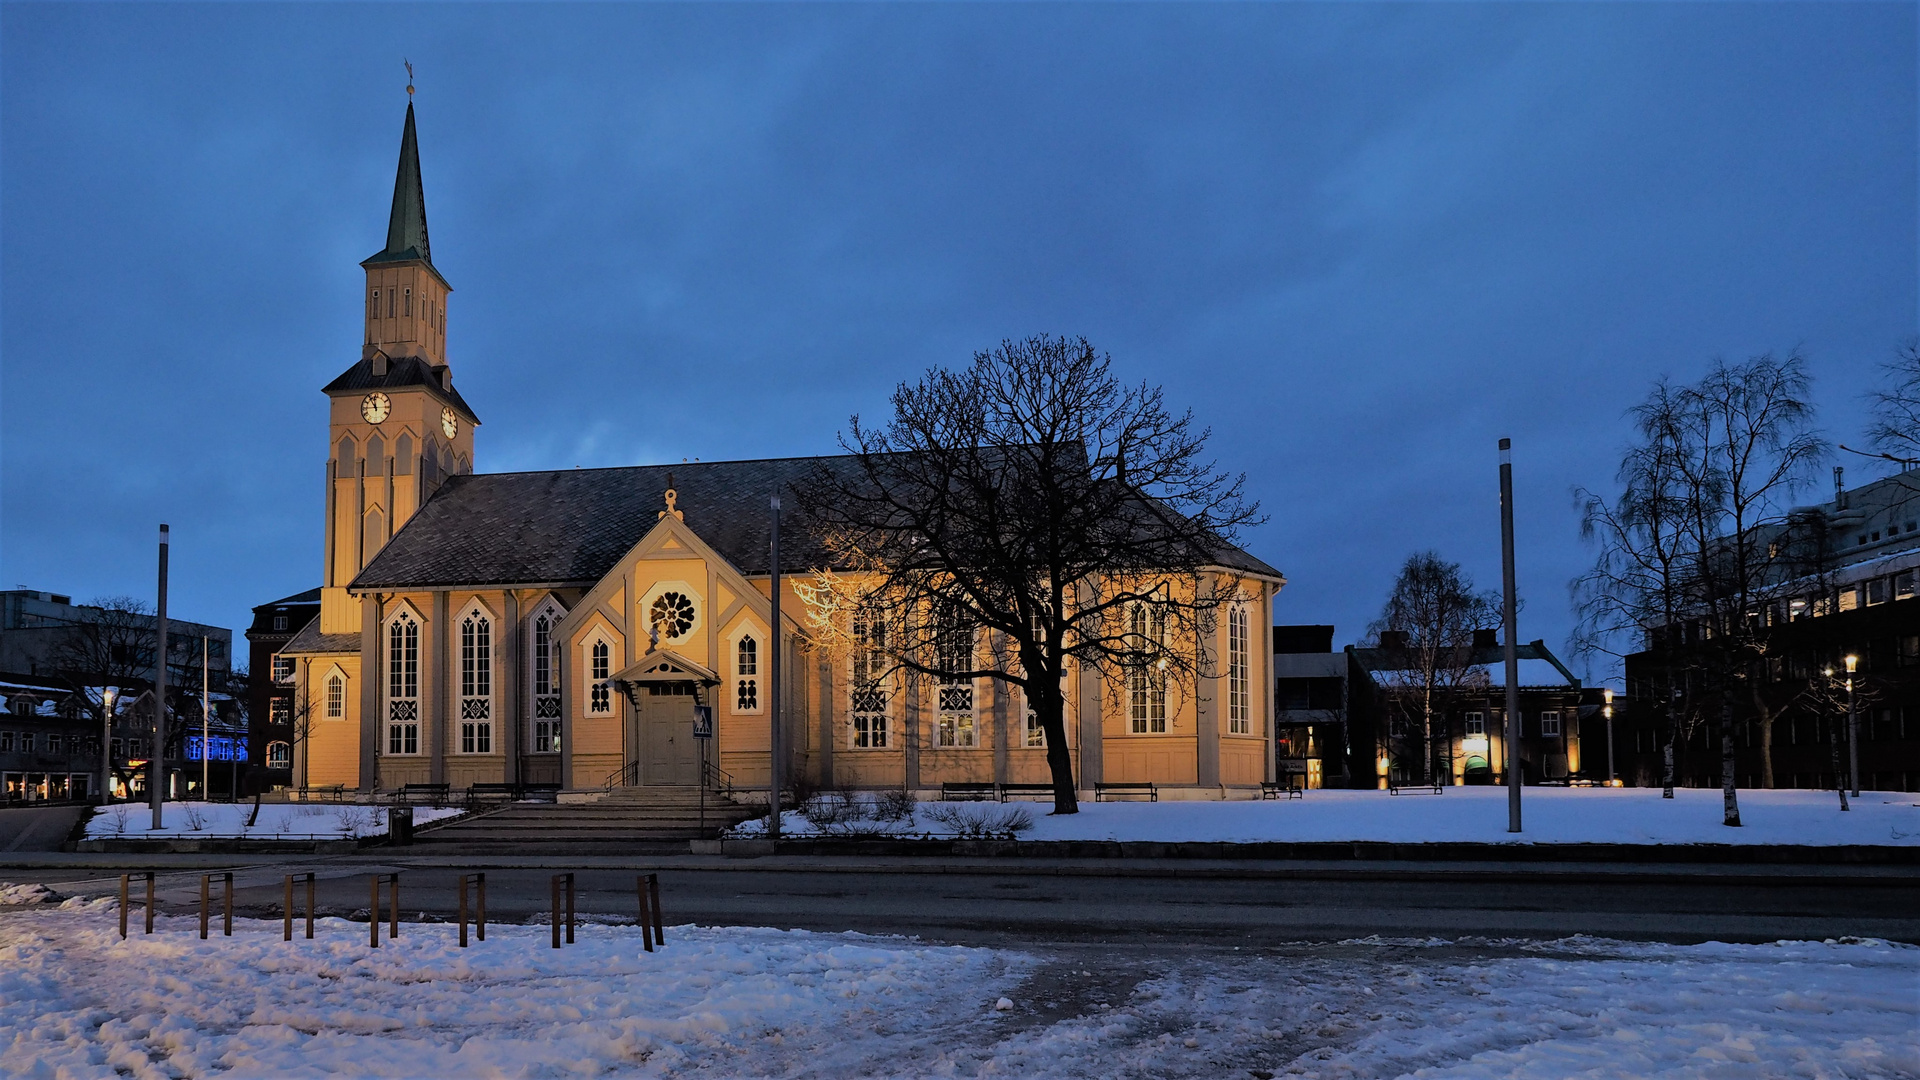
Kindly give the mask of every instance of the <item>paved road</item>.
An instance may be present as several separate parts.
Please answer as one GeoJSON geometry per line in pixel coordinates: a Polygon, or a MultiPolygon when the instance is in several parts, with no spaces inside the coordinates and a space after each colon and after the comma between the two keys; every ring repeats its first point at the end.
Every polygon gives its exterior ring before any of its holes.
{"type": "MultiPolygon", "coordinates": [[[[635,875],[647,868],[660,872],[667,921],[908,934],[944,941],[997,944],[1110,941],[1264,945],[1381,935],[1551,938],[1575,934],[1681,942],[1858,936],[1920,942],[1920,873],[1826,869],[1819,878],[1770,868],[1597,867],[1588,869],[1412,864],[1365,868],[1303,864],[1057,863],[927,862],[910,867],[829,860],[602,860],[575,873],[581,913],[627,918],[636,914],[635,875]]],[[[240,907],[250,914],[278,916],[284,872],[315,870],[321,914],[354,914],[366,908],[368,873],[401,871],[403,918],[452,916],[458,866],[426,859],[383,861],[356,856],[240,867],[236,881],[240,907]]],[[[546,918],[552,872],[580,864],[499,865],[487,869],[491,917],[520,922],[546,918]]],[[[117,867],[4,871],[5,879],[51,881],[64,892],[107,895],[117,890],[117,867]]],[[[161,877],[161,907],[185,911],[197,904],[200,869],[184,867],[161,877]]]]}

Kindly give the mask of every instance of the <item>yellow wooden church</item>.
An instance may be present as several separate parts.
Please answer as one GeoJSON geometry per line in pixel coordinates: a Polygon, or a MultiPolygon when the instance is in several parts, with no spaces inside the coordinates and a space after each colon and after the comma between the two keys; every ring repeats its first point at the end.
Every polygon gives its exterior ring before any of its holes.
{"type": "MultiPolygon", "coordinates": [[[[457,389],[446,351],[450,286],[431,261],[412,105],[408,105],[386,246],[367,260],[362,358],[330,383],[322,613],[282,649],[296,683],[294,783],[373,791],[413,784],[550,783],[581,796],[623,784],[691,786],[725,776],[745,788],[767,782],[772,715],[765,680],[772,648],[768,503],[827,457],[496,474],[474,473],[476,415],[457,389]],[[695,739],[696,706],[714,722],[712,739],[695,739]]],[[[783,774],[819,785],[938,791],[945,782],[1046,783],[1045,735],[995,679],[933,693],[902,675],[879,693],[853,693],[855,657],[811,640],[800,591],[827,556],[801,520],[782,530],[783,774]]],[[[1164,799],[1253,796],[1274,775],[1269,630],[1281,573],[1237,549],[1223,556],[1217,581],[1236,596],[1218,620],[1211,670],[1184,686],[1119,689],[1095,670],[1070,670],[1066,723],[1078,783],[1153,781],[1164,799]]]]}

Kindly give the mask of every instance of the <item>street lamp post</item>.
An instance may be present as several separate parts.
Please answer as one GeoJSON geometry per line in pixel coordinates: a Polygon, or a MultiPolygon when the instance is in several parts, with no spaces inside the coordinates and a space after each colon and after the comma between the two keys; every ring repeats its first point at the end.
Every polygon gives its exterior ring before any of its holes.
{"type": "Polygon", "coordinates": [[[1510,438],[1501,438],[1499,444],[1500,515],[1501,519],[1505,693],[1506,716],[1503,726],[1503,754],[1509,798],[1508,833],[1522,832],[1522,809],[1517,650],[1517,631],[1511,449],[1510,438]]]}
{"type": "MultiPolygon", "coordinates": [[[[1835,783],[1842,811],[1849,811],[1848,794],[1848,787],[1845,776],[1842,775],[1837,724],[1829,723],[1831,759],[1835,783]]],[[[1830,696],[1834,683],[1834,670],[1830,664],[1822,670],[1827,681],[1825,693],[1830,696]]],[[[1848,680],[1849,698],[1851,701],[1851,679],[1848,680]]]]}
{"type": "Polygon", "coordinates": [[[1603,688],[1603,714],[1605,719],[1607,738],[1608,770],[1608,784],[1612,785],[1616,777],[1614,749],[1613,710],[1613,690],[1609,688],[1603,688]]]}
{"type": "Polygon", "coordinates": [[[112,765],[111,734],[117,690],[114,686],[103,687],[103,729],[101,751],[102,770],[100,787],[97,797],[98,804],[105,807],[111,800],[111,785],[112,765]]]}
{"type": "Polygon", "coordinates": [[[170,533],[167,524],[161,524],[159,536],[157,628],[157,641],[155,658],[153,743],[150,749],[147,772],[152,829],[157,832],[163,829],[163,808],[165,779],[164,744],[166,733],[166,711],[168,640],[167,588],[170,533]]]}
{"type": "Polygon", "coordinates": [[[1858,799],[1861,795],[1859,779],[1858,756],[1858,729],[1856,699],[1854,689],[1854,677],[1859,657],[1851,654],[1845,657],[1847,676],[1846,684],[1848,704],[1849,787],[1851,796],[1858,799]]]}

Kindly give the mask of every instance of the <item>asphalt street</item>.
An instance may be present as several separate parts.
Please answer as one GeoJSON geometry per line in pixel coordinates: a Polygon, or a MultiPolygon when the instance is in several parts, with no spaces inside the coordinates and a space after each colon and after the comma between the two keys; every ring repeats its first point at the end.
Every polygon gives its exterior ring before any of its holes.
{"type": "MultiPolygon", "coordinates": [[[[915,935],[932,940],[986,944],[1131,942],[1136,944],[1267,945],[1364,937],[1555,938],[1578,934],[1679,942],[1876,937],[1920,943],[1920,874],[1909,868],[1701,868],[1602,866],[1236,864],[1169,861],[937,860],[886,863],[824,858],[742,859],[414,860],[357,856],[232,865],[242,914],[279,917],[285,873],[315,871],[320,913],[365,918],[370,873],[400,872],[403,921],[451,919],[461,871],[485,870],[492,920],[542,923],[549,917],[552,874],[574,870],[579,913],[596,918],[630,919],[637,915],[636,877],[659,873],[666,921],[915,935]]],[[[112,896],[123,868],[103,856],[97,861],[0,870],[0,880],[48,882],[64,895],[112,896]]],[[[161,910],[185,913],[197,908],[201,873],[222,866],[217,860],[146,858],[141,867],[159,866],[161,910]]]]}

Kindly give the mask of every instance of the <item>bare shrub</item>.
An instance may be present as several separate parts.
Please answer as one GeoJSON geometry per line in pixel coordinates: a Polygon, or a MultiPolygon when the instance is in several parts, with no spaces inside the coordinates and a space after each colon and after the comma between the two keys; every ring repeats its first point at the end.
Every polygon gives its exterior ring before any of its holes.
{"type": "Polygon", "coordinates": [[[892,822],[909,821],[913,818],[917,805],[917,799],[912,791],[903,788],[889,790],[879,793],[876,798],[876,816],[879,820],[892,822]]]}
{"type": "Polygon", "coordinates": [[[1023,807],[974,803],[941,803],[928,806],[923,812],[928,819],[944,827],[958,839],[1015,839],[1021,833],[1030,831],[1034,824],[1031,813],[1023,807]]]}
{"type": "Polygon", "coordinates": [[[191,802],[182,803],[183,811],[189,830],[195,832],[204,831],[208,823],[208,816],[203,805],[191,802]]]}

